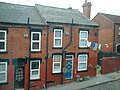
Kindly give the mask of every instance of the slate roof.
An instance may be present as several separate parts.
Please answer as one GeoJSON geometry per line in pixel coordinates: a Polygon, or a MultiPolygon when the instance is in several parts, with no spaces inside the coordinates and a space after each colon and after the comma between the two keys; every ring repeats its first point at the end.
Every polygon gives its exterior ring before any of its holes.
{"type": "Polygon", "coordinates": [[[120,16],[116,15],[107,14],[103,13],[98,13],[104,16],[110,20],[114,23],[120,23],[120,16]]]}
{"type": "Polygon", "coordinates": [[[35,6],[31,6],[15,4],[6,3],[0,2],[0,22],[14,23],[21,24],[27,24],[28,16],[30,19],[30,24],[45,25],[47,25],[47,23],[56,23],[67,24],[71,24],[72,22],[72,17],[73,19],[73,24],[82,25],[94,26],[98,26],[98,24],[97,24],[93,21],[88,19],[80,12],[78,11],[80,10],[74,9],[69,9],[53,7],[49,6],[45,6],[36,4],[35,6]]]}
{"type": "Polygon", "coordinates": [[[14,4],[0,2],[0,22],[14,23],[23,24],[27,24],[28,16],[30,19],[29,23],[32,24],[36,24],[43,25],[47,24],[42,19],[35,9],[35,7],[33,6],[22,5],[14,4]]]}
{"type": "Polygon", "coordinates": [[[37,5],[35,5],[38,10],[39,10],[43,17],[46,21],[46,22],[61,23],[65,23],[69,24],[72,23],[72,19],[73,17],[73,22],[74,24],[87,25],[98,26],[98,24],[97,24],[93,21],[86,18],[79,10],[75,9],[70,9],[60,8],[48,6],[46,6],[35,4],[37,5]]]}

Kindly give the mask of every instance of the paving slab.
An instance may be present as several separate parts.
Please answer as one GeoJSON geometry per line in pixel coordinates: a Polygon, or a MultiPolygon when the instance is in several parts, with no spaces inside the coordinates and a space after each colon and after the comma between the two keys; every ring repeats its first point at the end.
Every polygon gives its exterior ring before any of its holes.
{"type": "Polygon", "coordinates": [[[86,81],[79,82],[75,82],[67,83],[62,85],[58,85],[49,87],[46,89],[47,88],[41,89],[38,90],[78,90],[82,89],[96,85],[105,83],[110,82],[114,80],[116,80],[120,79],[120,72],[114,72],[112,73],[111,73],[103,75],[100,74],[95,77],[93,77],[86,81]]]}

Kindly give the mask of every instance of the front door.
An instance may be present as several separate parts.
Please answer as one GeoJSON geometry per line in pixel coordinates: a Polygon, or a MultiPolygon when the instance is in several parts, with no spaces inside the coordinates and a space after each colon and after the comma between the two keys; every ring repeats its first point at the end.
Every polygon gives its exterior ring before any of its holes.
{"type": "Polygon", "coordinates": [[[24,88],[24,66],[17,66],[19,67],[15,67],[15,89],[20,88],[24,88]]]}
{"type": "Polygon", "coordinates": [[[65,79],[72,79],[73,77],[73,55],[67,55],[66,58],[66,68],[65,79]]]}

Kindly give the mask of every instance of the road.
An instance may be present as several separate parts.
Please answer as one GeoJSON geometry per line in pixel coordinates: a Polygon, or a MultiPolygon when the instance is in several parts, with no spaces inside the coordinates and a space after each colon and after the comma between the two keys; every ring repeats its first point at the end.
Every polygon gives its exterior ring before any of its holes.
{"type": "Polygon", "coordinates": [[[103,84],[102,84],[92,87],[84,89],[81,90],[120,90],[120,78],[119,80],[110,82],[103,84]]]}

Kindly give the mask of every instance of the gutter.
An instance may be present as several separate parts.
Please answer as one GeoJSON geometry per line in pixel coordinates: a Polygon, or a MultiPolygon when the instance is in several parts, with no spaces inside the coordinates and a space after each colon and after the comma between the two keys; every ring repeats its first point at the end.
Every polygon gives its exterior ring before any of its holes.
{"type": "Polygon", "coordinates": [[[62,74],[61,79],[61,84],[63,84],[63,80],[64,76],[63,75],[63,71],[64,63],[63,63],[65,56],[66,49],[71,45],[72,41],[72,33],[73,21],[73,17],[72,19],[72,23],[70,25],[70,42],[69,42],[67,46],[66,44],[66,46],[62,51],[63,56],[62,59],[61,72],[61,76],[62,74]]]}
{"type": "MultiPolygon", "coordinates": [[[[99,27],[99,25],[95,25],[89,24],[91,25],[87,24],[89,25],[83,23],[79,24],[75,23],[73,25],[79,26],[83,26],[94,27],[99,27]]],[[[71,23],[69,23],[57,22],[47,21],[47,23],[52,24],[62,24],[71,25],[71,23]]]]}
{"type": "MultiPolygon", "coordinates": [[[[20,23],[8,22],[0,22],[0,24],[7,25],[28,25],[28,22],[27,24],[25,23],[20,23]]],[[[29,22],[29,25],[34,26],[49,26],[46,24],[30,24],[29,22]]]]}

